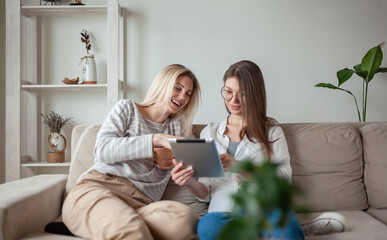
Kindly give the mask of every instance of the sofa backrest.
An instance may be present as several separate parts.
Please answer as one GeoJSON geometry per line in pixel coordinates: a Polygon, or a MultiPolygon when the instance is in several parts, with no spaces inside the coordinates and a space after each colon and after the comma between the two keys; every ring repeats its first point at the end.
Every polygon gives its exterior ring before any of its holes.
{"type": "MultiPolygon", "coordinates": [[[[374,123],[363,126],[359,130],[362,136],[364,153],[363,151],[365,164],[364,181],[366,188],[369,203],[371,207],[379,209],[387,209],[387,123],[374,123]]],[[[387,212],[384,215],[384,221],[387,225],[387,212]]]]}
{"type": "MultiPolygon", "coordinates": [[[[288,123],[280,124],[284,131],[288,144],[293,174],[293,182],[301,189],[302,193],[298,200],[299,203],[313,211],[360,210],[368,208],[369,204],[373,207],[387,209],[387,122],[381,123],[288,123]]],[[[81,174],[93,165],[94,159],[94,146],[100,125],[80,125],[73,128],[72,141],[72,159],[68,181],[66,187],[66,193],[71,189],[81,174]]],[[[196,137],[200,136],[200,132],[205,125],[194,125],[193,131],[196,137]]]]}
{"type": "Polygon", "coordinates": [[[301,123],[299,124],[281,124],[287,140],[291,159],[292,173],[292,181],[301,189],[301,194],[298,199],[297,203],[314,211],[356,210],[362,210],[368,208],[367,199],[363,182],[363,154],[361,137],[357,129],[350,125],[343,123],[301,123]]]}

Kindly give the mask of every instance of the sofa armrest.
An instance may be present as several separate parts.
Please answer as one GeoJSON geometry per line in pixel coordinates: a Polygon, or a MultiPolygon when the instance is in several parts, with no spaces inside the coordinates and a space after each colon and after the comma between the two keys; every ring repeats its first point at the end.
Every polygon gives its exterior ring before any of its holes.
{"type": "Polygon", "coordinates": [[[43,227],[48,223],[56,219],[60,214],[67,177],[67,175],[61,174],[46,174],[18,180],[0,185],[0,240],[17,239],[24,235],[43,227]]]}

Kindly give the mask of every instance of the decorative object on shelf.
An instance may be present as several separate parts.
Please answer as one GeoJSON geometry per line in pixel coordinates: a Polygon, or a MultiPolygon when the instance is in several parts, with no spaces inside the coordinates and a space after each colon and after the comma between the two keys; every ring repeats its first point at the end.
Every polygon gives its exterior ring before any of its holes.
{"type": "Polygon", "coordinates": [[[89,54],[89,50],[90,51],[92,46],[90,43],[90,36],[87,32],[86,30],[82,30],[81,35],[81,40],[84,44],[85,42],[85,46],[87,53],[87,55],[81,58],[81,64],[85,59],[85,63],[82,69],[83,76],[82,83],[85,84],[97,84],[97,73],[96,66],[94,58],[94,54],[89,54]]]}
{"type": "Polygon", "coordinates": [[[83,4],[81,0],[75,0],[75,3],[71,3],[68,5],[86,5],[84,4],[83,4]]]}
{"type": "Polygon", "coordinates": [[[43,123],[50,129],[50,133],[47,139],[48,144],[49,148],[49,152],[47,154],[47,162],[52,163],[64,162],[65,158],[65,151],[67,144],[66,138],[61,134],[61,131],[64,126],[71,123],[71,118],[64,118],[60,115],[52,111],[48,115],[40,114],[43,118],[43,123]]]}
{"type": "Polygon", "coordinates": [[[337,72],[338,84],[337,86],[329,83],[319,83],[314,86],[317,87],[323,87],[338,90],[344,91],[350,94],[354,99],[358,116],[359,122],[366,121],[367,100],[368,92],[368,85],[373,78],[376,73],[383,72],[387,72],[387,68],[383,67],[380,67],[383,59],[383,53],[381,49],[384,45],[384,42],[383,42],[369,50],[363,58],[360,64],[356,65],[351,69],[345,68],[337,72]],[[348,90],[339,87],[351,77],[354,73],[363,79],[362,100],[362,119],[361,117],[356,97],[348,90]]]}
{"type": "Polygon", "coordinates": [[[79,80],[79,77],[78,77],[74,79],[70,79],[66,77],[65,76],[64,80],[62,80],[63,83],[68,84],[78,84],[79,80]]]}
{"type": "MultiPolygon", "coordinates": [[[[53,4],[57,5],[56,2],[59,2],[59,5],[61,5],[61,0],[43,0],[45,2],[44,6],[48,5],[46,4],[50,2],[51,2],[51,5],[55,5],[53,4]]],[[[42,0],[41,0],[40,1],[40,5],[42,5],[42,0]]]]}

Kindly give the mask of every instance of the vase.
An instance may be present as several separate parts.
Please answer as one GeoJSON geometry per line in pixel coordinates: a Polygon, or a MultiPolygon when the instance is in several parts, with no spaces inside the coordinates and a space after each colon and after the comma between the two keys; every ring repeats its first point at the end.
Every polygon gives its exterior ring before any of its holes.
{"type": "Polygon", "coordinates": [[[94,54],[89,54],[84,57],[85,63],[82,69],[83,77],[83,81],[80,83],[87,84],[97,84],[97,73],[94,54]]]}
{"type": "Polygon", "coordinates": [[[46,158],[48,163],[61,163],[65,161],[65,152],[48,152],[47,154],[47,158],[46,158]]]}
{"type": "Polygon", "coordinates": [[[57,163],[64,162],[65,158],[65,151],[67,144],[66,138],[61,134],[59,133],[50,133],[47,139],[47,142],[49,147],[49,151],[47,154],[47,162],[52,163],[57,163]]]}

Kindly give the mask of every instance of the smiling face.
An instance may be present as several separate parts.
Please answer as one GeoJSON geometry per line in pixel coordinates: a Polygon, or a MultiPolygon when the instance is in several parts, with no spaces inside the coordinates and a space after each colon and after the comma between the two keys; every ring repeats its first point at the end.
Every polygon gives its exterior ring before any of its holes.
{"type": "Polygon", "coordinates": [[[187,76],[182,75],[178,77],[175,82],[170,103],[168,107],[168,111],[170,114],[174,114],[178,112],[184,108],[186,106],[190,99],[193,92],[193,81],[187,76]]]}
{"type": "Polygon", "coordinates": [[[228,110],[232,115],[237,115],[242,116],[242,106],[241,93],[239,81],[236,77],[230,77],[225,81],[224,90],[227,95],[231,96],[231,99],[227,100],[225,98],[225,103],[228,110]]]}

